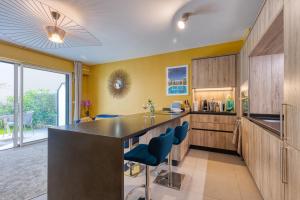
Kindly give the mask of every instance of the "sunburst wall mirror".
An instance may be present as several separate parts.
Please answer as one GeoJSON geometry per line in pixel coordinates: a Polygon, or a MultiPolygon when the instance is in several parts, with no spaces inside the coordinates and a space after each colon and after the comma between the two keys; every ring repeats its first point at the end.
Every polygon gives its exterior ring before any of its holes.
{"type": "Polygon", "coordinates": [[[128,73],[125,71],[120,69],[113,72],[112,73],[109,78],[108,83],[108,88],[111,95],[115,98],[120,98],[126,95],[128,92],[130,88],[130,79],[128,73]]]}

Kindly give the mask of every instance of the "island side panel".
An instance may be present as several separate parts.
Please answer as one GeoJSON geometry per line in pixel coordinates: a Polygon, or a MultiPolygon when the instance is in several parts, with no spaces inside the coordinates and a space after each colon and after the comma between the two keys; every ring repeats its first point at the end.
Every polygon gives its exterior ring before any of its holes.
{"type": "Polygon", "coordinates": [[[49,129],[48,148],[48,200],[81,200],[85,199],[92,200],[97,200],[101,199],[110,200],[117,200],[124,199],[123,153],[123,147],[121,139],[104,137],[95,135],[90,135],[55,129],[49,129]]]}

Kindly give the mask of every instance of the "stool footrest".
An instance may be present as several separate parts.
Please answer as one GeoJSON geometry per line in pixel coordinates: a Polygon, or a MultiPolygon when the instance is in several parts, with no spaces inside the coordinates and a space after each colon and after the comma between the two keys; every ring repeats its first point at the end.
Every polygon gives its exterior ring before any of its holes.
{"type": "Polygon", "coordinates": [[[132,161],[128,162],[124,165],[124,174],[127,176],[132,177],[136,177],[144,170],[144,166],[139,163],[131,162],[132,161]]]}
{"type": "Polygon", "coordinates": [[[165,170],[162,170],[159,175],[158,175],[154,181],[154,183],[158,184],[159,185],[174,189],[179,190],[180,190],[183,180],[185,175],[183,174],[178,173],[174,172],[169,172],[165,170]]]}

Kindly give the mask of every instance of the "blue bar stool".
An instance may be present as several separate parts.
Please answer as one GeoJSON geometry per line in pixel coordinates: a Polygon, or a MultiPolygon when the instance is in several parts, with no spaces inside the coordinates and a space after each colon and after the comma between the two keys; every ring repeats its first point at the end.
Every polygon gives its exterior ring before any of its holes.
{"type": "MultiPolygon", "coordinates": [[[[139,187],[145,187],[145,198],[138,198],[141,199],[150,200],[150,187],[149,189],[150,181],[150,173],[149,166],[157,166],[164,161],[167,156],[170,152],[172,148],[173,141],[174,135],[174,129],[168,129],[167,132],[162,134],[158,137],[152,138],[149,143],[149,145],[144,144],[140,144],[136,147],[124,155],[124,159],[127,160],[136,162],[147,165],[146,166],[146,183],[139,187]]],[[[138,187],[136,187],[127,194],[126,198],[127,200],[128,196],[138,187]]]]}
{"type": "MultiPolygon", "coordinates": [[[[170,188],[177,189],[175,190],[180,190],[182,183],[182,182],[184,178],[184,174],[177,173],[172,171],[172,153],[171,151],[168,157],[168,171],[164,170],[162,170],[156,178],[154,182],[157,184],[170,188]]],[[[173,145],[179,145],[183,142],[187,135],[189,128],[189,123],[186,121],[184,121],[182,125],[183,126],[177,126],[175,129],[175,131],[173,141],[173,145]]]]}
{"type": "MultiPolygon", "coordinates": [[[[144,168],[140,163],[132,162],[134,161],[129,161],[124,165],[124,169],[125,175],[132,177],[137,177],[144,169],[144,168]]],[[[146,132],[137,136],[130,138],[124,142],[124,148],[129,148],[129,152],[130,151],[133,149],[133,145],[138,144],[139,142],[139,137],[140,137],[147,133],[146,132]]]]}

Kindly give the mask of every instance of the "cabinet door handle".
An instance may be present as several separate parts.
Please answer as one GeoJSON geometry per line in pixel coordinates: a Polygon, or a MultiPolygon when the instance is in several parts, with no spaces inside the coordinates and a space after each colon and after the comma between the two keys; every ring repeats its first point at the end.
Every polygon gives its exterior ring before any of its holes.
{"type": "Polygon", "coordinates": [[[283,155],[282,159],[283,157],[282,161],[283,159],[282,166],[282,182],[286,184],[288,183],[288,166],[287,168],[288,164],[288,150],[285,146],[283,149],[283,155]]]}
{"type": "Polygon", "coordinates": [[[280,176],[282,183],[284,183],[283,174],[283,166],[284,165],[283,161],[284,163],[283,158],[283,146],[280,146],[280,176]]]}
{"type": "Polygon", "coordinates": [[[282,104],[281,108],[280,119],[280,137],[283,141],[284,140],[286,139],[285,135],[286,136],[287,116],[287,111],[286,113],[287,108],[287,104],[282,104]]]}

